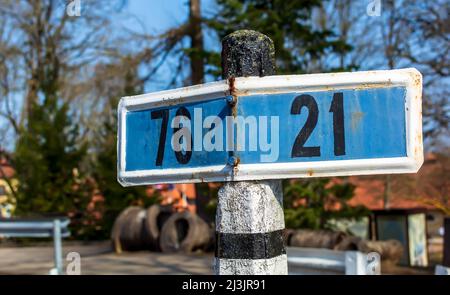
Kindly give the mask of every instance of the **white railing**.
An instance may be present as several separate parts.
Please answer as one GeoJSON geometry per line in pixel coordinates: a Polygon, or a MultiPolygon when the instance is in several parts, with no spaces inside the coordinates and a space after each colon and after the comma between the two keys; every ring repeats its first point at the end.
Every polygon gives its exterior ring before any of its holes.
{"type": "Polygon", "coordinates": [[[69,218],[56,218],[34,219],[22,219],[10,218],[6,219],[0,218],[0,237],[18,237],[43,238],[52,237],[54,241],[54,256],[55,268],[49,271],[52,274],[62,274],[62,238],[70,236],[70,231],[67,229],[70,222],[69,218]]]}
{"type": "Polygon", "coordinates": [[[287,247],[288,267],[289,275],[322,274],[361,275],[368,275],[368,265],[367,254],[357,251],[338,251],[327,249],[307,248],[287,247]]]}

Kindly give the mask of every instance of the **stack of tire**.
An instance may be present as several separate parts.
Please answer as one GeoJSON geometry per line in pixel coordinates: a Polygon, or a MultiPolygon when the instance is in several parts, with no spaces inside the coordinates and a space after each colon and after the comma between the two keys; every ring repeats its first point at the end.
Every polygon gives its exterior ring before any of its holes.
{"type": "Polygon", "coordinates": [[[182,252],[187,253],[199,250],[207,251],[210,250],[213,244],[213,232],[208,224],[195,214],[187,211],[184,212],[172,213],[170,208],[158,205],[154,205],[146,209],[135,206],[126,208],[118,217],[115,222],[112,230],[111,237],[116,254],[125,251],[129,251],[146,250],[168,252],[182,252]]]}
{"type": "Polygon", "coordinates": [[[300,229],[296,230],[288,229],[285,233],[286,245],[294,247],[317,248],[325,248],[342,251],[359,251],[364,253],[375,252],[379,253],[382,260],[395,264],[399,262],[402,256],[404,250],[402,245],[398,240],[375,241],[359,238],[361,237],[351,236],[343,232],[327,230],[316,230],[300,229]]]}

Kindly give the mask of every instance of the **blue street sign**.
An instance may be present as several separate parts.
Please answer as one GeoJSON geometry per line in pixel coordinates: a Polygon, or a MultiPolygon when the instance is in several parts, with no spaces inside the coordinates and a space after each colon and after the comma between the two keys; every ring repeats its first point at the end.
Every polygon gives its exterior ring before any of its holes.
{"type": "Polygon", "coordinates": [[[119,181],[124,185],[131,185],[170,182],[218,181],[385,173],[416,172],[423,160],[421,129],[421,76],[415,69],[402,70],[330,74],[237,78],[232,88],[225,81],[135,97],[122,98],[119,113],[119,181]]]}

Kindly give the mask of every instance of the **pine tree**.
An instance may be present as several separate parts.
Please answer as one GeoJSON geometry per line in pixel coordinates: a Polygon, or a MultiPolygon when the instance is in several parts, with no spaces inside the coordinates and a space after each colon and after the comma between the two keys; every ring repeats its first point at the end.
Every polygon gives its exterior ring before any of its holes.
{"type": "Polygon", "coordinates": [[[290,180],[285,186],[284,197],[285,209],[286,227],[291,228],[303,228],[320,229],[333,228],[329,221],[333,219],[346,218],[353,218],[357,219],[368,214],[367,209],[362,206],[350,207],[347,203],[354,195],[355,186],[353,184],[343,181],[338,182],[332,181],[328,178],[322,178],[315,180],[290,180]]]}
{"type": "Polygon", "coordinates": [[[79,142],[79,130],[77,125],[72,122],[69,116],[69,107],[67,103],[57,101],[56,89],[44,88],[42,92],[43,100],[39,102],[34,102],[31,106],[27,124],[22,129],[16,145],[14,156],[14,162],[19,182],[18,193],[18,212],[24,214],[32,214],[55,213],[64,214],[81,209],[81,205],[89,195],[85,188],[80,186],[80,165],[86,154],[86,145],[79,142]]]}

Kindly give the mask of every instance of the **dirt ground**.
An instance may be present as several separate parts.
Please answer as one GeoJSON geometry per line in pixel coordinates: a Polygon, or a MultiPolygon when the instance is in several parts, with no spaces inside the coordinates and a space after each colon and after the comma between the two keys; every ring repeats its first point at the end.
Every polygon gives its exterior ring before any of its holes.
{"type": "MultiPolygon", "coordinates": [[[[81,257],[81,274],[91,275],[96,274],[108,274],[115,275],[126,274],[130,275],[137,274],[149,275],[156,274],[212,274],[213,254],[209,253],[205,254],[193,254],[189,255],[154,253],[146,251],[136,252],[126,252],[119,255],[112,252],[109,242],[82,244],[76,243],[63,243],[64,258],[70,252],[78,252],[81,257]]],[[[3,245],[0,249],[0,275],[30,274],[35,275],[39,275],[48,274],[50,269],[53,268],[53,249],[50,245],[42,245],[22,247],[12,247],[8,245],[3,245]]]]}

